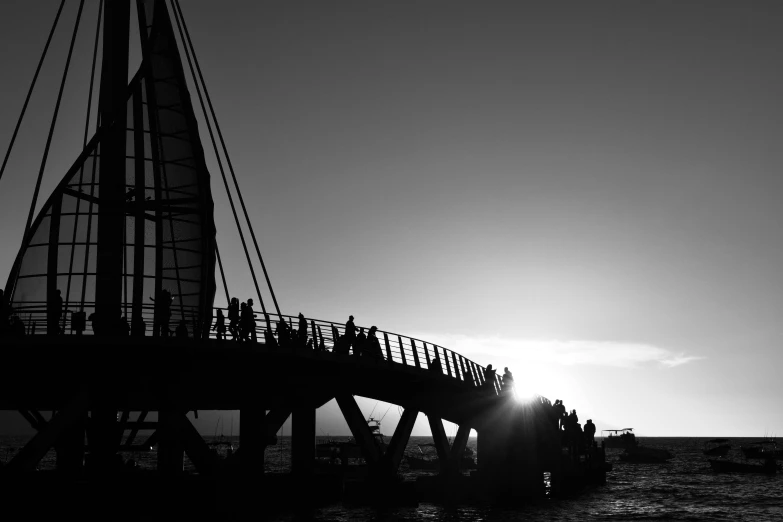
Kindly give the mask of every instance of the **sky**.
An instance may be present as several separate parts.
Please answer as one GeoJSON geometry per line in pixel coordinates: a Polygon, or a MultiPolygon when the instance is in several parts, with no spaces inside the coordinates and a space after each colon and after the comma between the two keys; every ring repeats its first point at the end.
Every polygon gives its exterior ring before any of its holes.
{"type": "MultiPolygon", "coordinates": [[[[783,364],[783,307],[782,151],[783,125],[783,6],[776,2],[667,1],[429,2],[258,2],[183,0],[182,7],[282,312],[342,322],[352,313],[357,324],[417,337],[450,348],[483,365],[511,369],[521,390],[560,400],[601,429],[632,427],[642,436],[758,436],[783,432],[783,412],[775,405],[783,390],[779,369],[783,364]]],[[[0,188],[0,274],[8,274],[20,241],[46,136],[77,3],[69,1],[0,188]]],[[[8,0],[1,7],[0,62],[5,72],[0,99],[0,151],[5,151],[59,2],[8,0]]],[[[80,151],[97,2],[89,0],[42,186],[41,204],[80,151]]],[[[219,242],[231,294],[248,299],[249,273],[203,124],[200,128],[212,174],[219,242]]],[[[348,433],[335,403],[318,410],[319,432],[348,433]]],[[[362,411],[388,411],[382,431],[391,434],[400,414],[396,407],[363,398],[362,411]]],[[[201,429],[210,433],[219,415],[226,421],[235,413],[210,413],[201,429]]],[[[413,435],[430,433],[421,415],[413,435]]]]}

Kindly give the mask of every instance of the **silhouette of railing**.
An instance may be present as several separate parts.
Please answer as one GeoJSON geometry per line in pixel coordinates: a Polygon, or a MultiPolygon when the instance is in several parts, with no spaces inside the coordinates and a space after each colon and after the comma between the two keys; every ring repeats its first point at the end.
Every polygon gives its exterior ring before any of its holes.
{"type": "MultiPolygon", "coordinates": [[[[343,324],[318,319],[306,318],[308,331],[305,339],[313,339],[311,351],[339,354],[363,360],[386,364],[395,364],[433,372],[443,377],[463,382],[471,387],[481,387],[494,394],[501,394],[501,377],[496,375],[491,383],[486,382],[486,368],[451,350],[427,341],[392,332],[377,330],[376,335],[381,349],[379,353],[371,354],[366,341],[359,354],[352,346],[349,352],[344,340],[345,328],[343,324]],[[434,363],[436,359],[440,362],[440,368],[434,363]]],[[[271,326],[270,332],[280,346],[281,339],[276,330],[277,324],[282,318],[296,340],[278,348],[302,351],[309,349],[306,344],[298,340],[299,317],[286,315],[269,317],[269,323],[261,313],[255,312],[255,331],[257,342],[264,343],[266,330],[271,326]]],[[[24,323],[26,335],[47,335],[47,320],[46,303],[28,303],[23,306],[14,306],[14,314],[24,323]]],[[[197,311],[172,305],[172,318],[167,324],[170,338],[176,338],[174,333],[180,321],[185,320],[190,336],[202,337],[200,327],[193,318],[197,317],[197,311]]],[[[154,304],[144,304],[142,308],[143,332],[146,337],[152,337],[155,314],[154,304]]],[[[71,316],[75,310],[67,309],[57,322],[62,335],[73,335],[71,316]]],[[[229,330],[228,309],[220,308],[225,318],[226,332],[223,342],[244,342],[235,339],[229,330]]],[[[214,308],[213,317],[208,335],[209,339],[217,339],[218,334],[215,329],[215,319],[218,308],[214,308]]],[[[91,321],[85,323],[84,335],[93,335],[91,321]]],[[[90,312],[94,310],[94,303],[85,303],[81,311],[90,312]]]]}

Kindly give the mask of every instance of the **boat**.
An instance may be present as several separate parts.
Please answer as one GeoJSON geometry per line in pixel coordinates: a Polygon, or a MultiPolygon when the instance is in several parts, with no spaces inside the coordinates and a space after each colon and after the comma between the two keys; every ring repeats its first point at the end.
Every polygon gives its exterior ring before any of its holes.
{"type": "MultiPolygon", "coordinates": [[[[411,470],[430,470],[435,471],[439,470],[440,466],[439,460],[437,456],[433,455],[432,450],[436,448],[435,444],[431,443],[427,443],[417,445],[419,451],[418,455],[405,454],[405,458],[408,465],[411,470]]],[[[464,470],[473,470],[477,469],[472,449],[466,447],[460,460],[459,465],[459,469],[464,470]]]]}
{"type": "MultiPolygon", "coordinates": [[[[333,459],[337,458],[344,459],[354,459],[363,458],[360,445],[352,437],[346,440],[327,439],[326,441],[316,444],[316,457],[333,459]]],[[[384,435],[380,432],[380,420],[370,417],[367,421],[367,423],[372,435],[374,444],[378,447],[379,451],[384,454],[387,446],[384,435]]]]}
{"type": "Polygon", "coordinates": [[[665,462],[673,458],[674,455],[669,451],[667,449],[638,445],[627,447],[623,453],[619,456],[620,460],[628,462],[639,462],[650,463],[665,462]]]}
{"type": "Polygon", "coordinates": [[[602,430],[603,446],[606,448],[627,448],[636,446],[638,443],[632,428],[623,428],[625,429],[611,430],[602,430]],[[609,436],[603,436],[604,432],[609,432],[609,436]]]}
{"type": "Polygon", "coordinates": [[[767,438],[757,441],[751,442],[746,445],[742,445],[740,448],[744,457],[747,459],[765,459],[769,457],[778,458],[783,458],[783,449],[776,448],[776,440],[774,439],[767,438]]]}
{"type": "Polygon", "coordinates": [[[723,438],[718,438],[705,441],[704,445],[703,454],[709,456],[718,456],[722,457],[727,455],[731,448],[731,446],[729,443],[729,439],[723,438]]]}
{"type": "Polygon", "coordinates": [[[775,458],[767,458],[762,464],[757,463],[739,462],[730,460],[716,459],[709,459],[710,465],[713,471],[719,472],[742,473],[761,473],[771,475],[775,475],[780,467],[776,462],[775,458]]]}

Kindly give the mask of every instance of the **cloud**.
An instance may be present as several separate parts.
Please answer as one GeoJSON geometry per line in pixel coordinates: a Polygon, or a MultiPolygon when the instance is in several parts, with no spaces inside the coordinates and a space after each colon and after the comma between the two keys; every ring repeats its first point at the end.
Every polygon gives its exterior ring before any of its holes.
{"type": "Polygon", "coordinates": [[[505,358],[522,359],[528,362],[537,362],[569,366],[586,365],[631,368],[649,364],[658,364],[668,368],[679,366],[704,357],[676,353],[664,348],[648,344],[623,342],[584,340],[532,339],[515,339],[496,337],[484,337],[457,335],[422,334],[419,338],[441,345],[467,357],[474,355],[480,360],[490,356],[501,356],[505,358]]]}

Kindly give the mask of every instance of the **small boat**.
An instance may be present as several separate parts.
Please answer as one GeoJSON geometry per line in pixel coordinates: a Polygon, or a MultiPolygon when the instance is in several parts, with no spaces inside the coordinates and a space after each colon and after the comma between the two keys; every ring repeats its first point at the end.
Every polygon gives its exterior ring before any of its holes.
{"type": "Polygon", "coordinates": [[[779,467],[774,458],[768,458],[761,464],[755,463],[741,462],[719,459],[709,459],[711,469],[717,472],[748,473],[760,473],[772,475],[776,474],[779,467]]]}
{"type": "MultiPolygon", "coordinates": [[[[363,457],[360,446],[352,437],[347,440],[341,441],[332,439],[316,444],[316,457],[326,458],[357,459],[363,457]]],[[[384,436],[380,431],[380,421],[371,417],[367,421],[369,427],[375,444],[381,452],[381,455],[385,453],[387,445],[384,436]]]]}
{"type": "MultiPolygon", "coordinates": [[[[435,471],[439,470],[440,466],[438,457],[433,455],[431,449],[436,448],[435,444],[431,443],[417,445],[420,455],[414,455],[406,454],[405,457],[409,467],[412,470],[430,470],[435,471]],[[426,453],[423,448],[427,449],[426,453]]],[[[459,463],[459,469],[464,470],[473,470],[477,469],[472,450],[466,447],[459,463]]]]}
{"type": "Polygon", "coordinates": [[[740,447],[743,454],[746,459],[765,459],[770,457],[777,458],[783,458],[783,449],[778,449],[776,446],[776,440],[767,438],[749,443],[740,447]]]}
{"type": "Polygon", "coordinates": [[[727,455],[731,448],[731,446],[728,439],[721,438],[705,441],[704,445],[703,454],[709,456],[718,456],[722,457],[727,455]]]}
{"type": "Polygon", "coordinates": [[[623,428],[625,429],[613,430],[602,430],[603,444],[605,448],[618,448],[622,449],[624,448],[635,447],[638,443],[632,428],[623,428]],[[604,432],[609,432],[609,436],[603,436],[604,432]]]}
{"type": "Polygon", "coordinates": [[[637,462],[652,463],[665,462],[671,459],[674,455],[666,449],[649,447],[648,446],[636,445],[637,446],[627,447],[624,453],[619,456],[620,460],[628,462],[637,462]]]}

